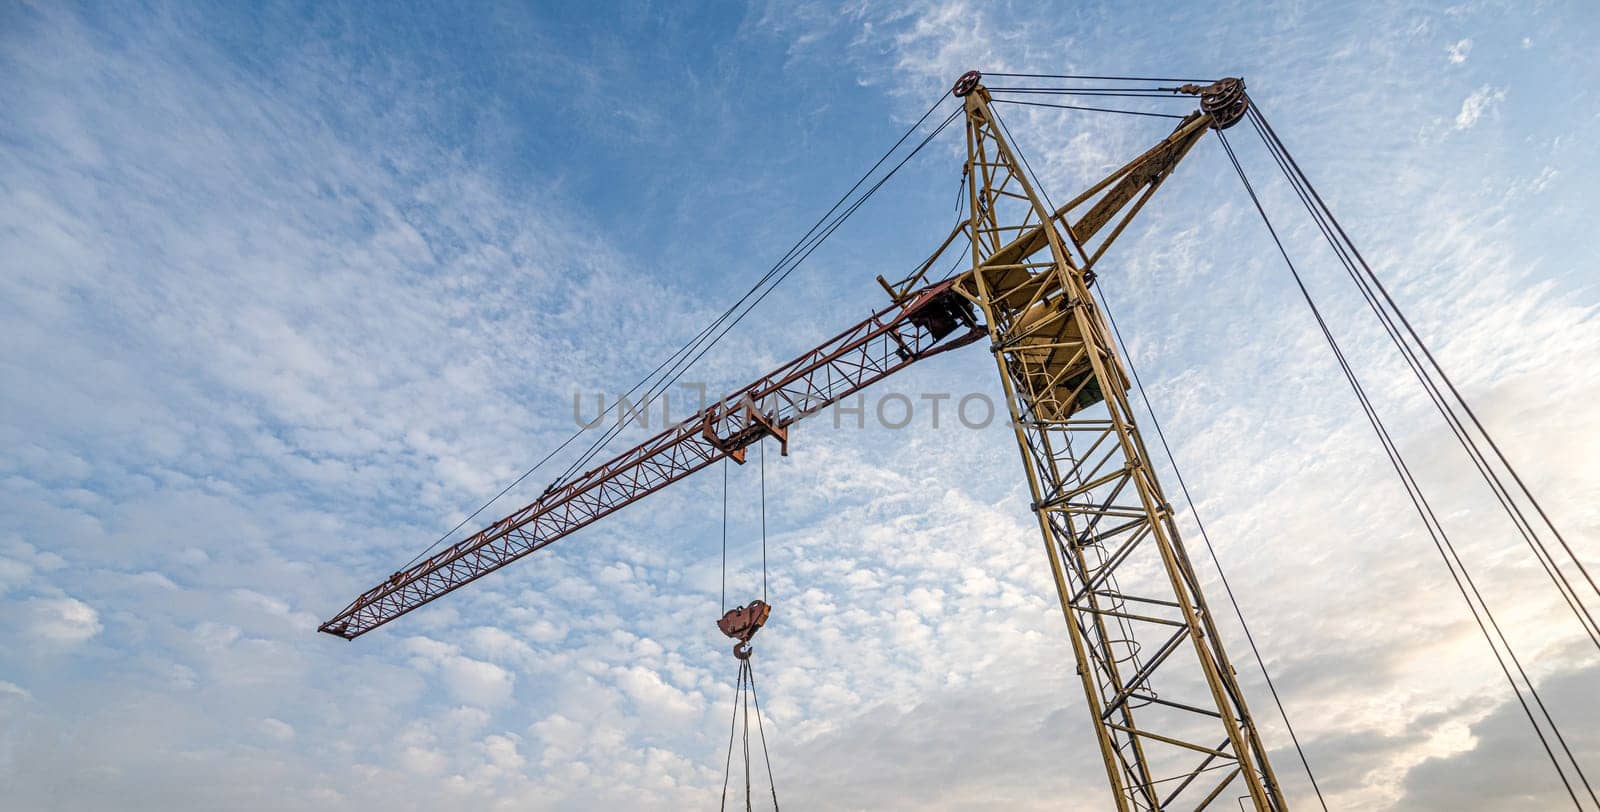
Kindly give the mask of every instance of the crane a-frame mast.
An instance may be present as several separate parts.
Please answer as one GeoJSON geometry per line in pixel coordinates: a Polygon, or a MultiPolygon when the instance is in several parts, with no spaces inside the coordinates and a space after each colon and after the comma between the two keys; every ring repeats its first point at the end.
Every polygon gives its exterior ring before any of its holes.
{"type": "Polygon", "coordinates": [[[982,311],[1010,410],[1012,422],[1093,726],[1118,809],[1202,809],[1228,793],[1248,795],[1257,810],[1284,810],[1286,803],[1182,542],[1131,410],[1128,378],[1092,287],[1095,261],[1208,127],[1230,125],[1242,111],[1242,89],[1218,83],[1203,101],[1206,112],[1187,119],[1139,170],[1114,181],[1094,203],[1095,188],[1057,210],[1048,207],[1006,135],[977,74],[967,74],[955,89],[965,99],[973,270],[959,279],[955,289],[982,311]],[[1125,206],[1121,220],[1094,248],[1087,244],[1125,206]],[[1090,211],[1075,227],[1067,215],[1081,205],[1090,211]],[[1142,575],[1138,592],[1122,588],[1135,571],[1142,575]]]}
{"type": "Polygon", "coordinates": [[[965,104],[969,217],[914,275],[887,288],[894,304],[692,417],[572,480],[551,487],[538,500],[375,585],[318,628],[351,640],[510,563],[727,456],[742,462],[745,448],[770,435],[786,441],[789,425],[926,357],[988,337],[998,368],[1099,748],[1118,810],[1204,808],[1232,790],[1250,798],[1257,811],[1287,807],[1137,429],[1128,398],[1128,379],[1092,291],[1095,264],[1209,127],[1227,127],[1242,117],[1245,96],[1237,79],[1183,89],[1201,96],[1201,111],[1188,117],[1165,139],[1060,207],[1049,208],[1009,143],[975,71],[955,85],[965,104]],[[924,275],[963,231],[972,239],[972,268],[931,285],[924,275]],[[1121,577],[1137,571],[1158,581],[1137,594],[1122,589],[1121,577]]]}

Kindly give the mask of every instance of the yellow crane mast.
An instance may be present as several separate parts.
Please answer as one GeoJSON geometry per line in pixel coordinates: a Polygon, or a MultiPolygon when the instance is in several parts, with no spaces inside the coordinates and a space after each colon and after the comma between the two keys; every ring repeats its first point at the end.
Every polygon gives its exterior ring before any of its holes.
{"type": "MultiPolygon", "coordinates": [[[[1235,676],[1130,407],[1128,378],[1093,290],[1094,263],[1209,127],[1227,125],[1228,105],[1190,117],[1163,143],[1128,167],[1055,210],[1046,204],[995,115],[987,89],[970,73],[955,89],[965,99],[968,192],[973,266],[953,288],[981,311],[1007,400],[1015,434],[1098,746],[1119,809],[1203,808],[1231,789],[1246,791],[1258,810],[1286,808],[1264,744],[1235,676]],[[1141,592],[1124,591],[1119,575],[1143,570],[1164,573],[1141,592]],[[1123,216],[1095,248],[1088,245],[1119,212],[1123,216]],[[1074,223],[1070,216],[1080,206],[1089,210],[1074,223]]],[[[1225,85],[1212,92],[1218,98],[1243,90],[1225,85]]]]}

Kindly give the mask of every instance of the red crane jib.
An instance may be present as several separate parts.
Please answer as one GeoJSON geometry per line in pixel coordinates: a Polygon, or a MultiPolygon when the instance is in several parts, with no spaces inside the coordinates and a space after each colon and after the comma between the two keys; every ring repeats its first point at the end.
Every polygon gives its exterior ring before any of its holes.
{"type": "Polygon", "coordinates": [[[723,458],[742,462],[747,447],[770,435],[779,439],[786,452],[788,426],[922,359],[975,342],[986,335],[965,300],[953,291],[951,279],[918,290],[765,376],[607,462],[546,492],[536,501],[376,585],[319,627],[319,631],[351,640],[498,569],[723,458]]]}

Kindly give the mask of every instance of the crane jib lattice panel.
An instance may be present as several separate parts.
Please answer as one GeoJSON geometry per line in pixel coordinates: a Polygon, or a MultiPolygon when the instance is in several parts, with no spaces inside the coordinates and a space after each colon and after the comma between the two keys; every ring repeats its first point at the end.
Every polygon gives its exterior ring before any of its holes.
{"type": "Polygon", "coordinates": [[[970,311],[944,281],[899,299],[905,303],[887,308],[693,416],[569,482],[552,489],[536,501],[373,587],[319,627],[320,631],[352,639],[557,540],[727,456],[742,460],[743,448],[922,359],[968,344],[985,335],[970,318],[970,311]],[[950,313],[965,314],[965,331],[949,323],[950,313]]]}

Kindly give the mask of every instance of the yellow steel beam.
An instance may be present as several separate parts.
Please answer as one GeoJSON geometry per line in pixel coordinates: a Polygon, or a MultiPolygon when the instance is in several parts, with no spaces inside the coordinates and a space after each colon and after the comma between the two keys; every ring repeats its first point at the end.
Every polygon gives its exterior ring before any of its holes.
{"type": "Polygon", "coordinates": [[[1092,267],[1214,122],[1203,112],[1187,118],[1167,138],[1054,211],[1048,211],[994,115],[987,90],[980,83],[966,94],[971,269],[956,277],[953,289],[982,310],[1007,403],[1101,756],[1119,810],[1205,807],[1233,780],[1242,781],[1256,810],[1283,810],[1287,807],[1142,441],[1128,399],[1129,382],[1093,291],[1092,267]],[[1119,581],[1135,573],[1164,575],[1131,591],[1119,581]],[[1179,696],[1186,689],[1203,695],[1178,701],[1157,696],[1162,689],[1179,696]],[[1214,769],[1230,768],[1222,784],[1210,784],[1214,769]],[[1114,223],[1091,254],[1084,245],[1114,223]],[[1092,200],[1087,212],[1073,219],[1071,212],[1092,200]],[[1157,788],[1169,781],[1177,782],[1163,798],[1157,788]],[[1126,610],[1128,601],[1140,602],[1140,612],[1126,610]]]}

